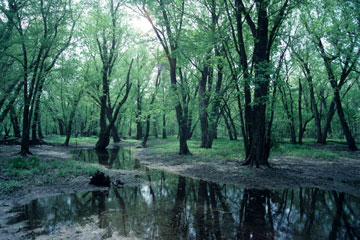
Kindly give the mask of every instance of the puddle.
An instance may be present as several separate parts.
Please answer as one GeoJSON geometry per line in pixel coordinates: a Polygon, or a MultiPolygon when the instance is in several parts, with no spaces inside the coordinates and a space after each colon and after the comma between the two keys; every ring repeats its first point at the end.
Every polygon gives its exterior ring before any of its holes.
{"type": "Polygon", "coordinates": [[[183,177],[158,171],[147,170],[142,177],[146,179],[147,183],[137,187],[112,188],[105,192],[89,192],[65,195],[35,200],[26,205],[17,207],[12,210],[13,217],[8,219],[8,224],[17,226],[24,236],[31,236],[35,238],[44,239],[50,236],[55,239],[57,235],[62,239],[73,236],[85,236],[92,240],[92,234],[101,233],[101,239],[111,238],[116,239],[121,237],[145,239],[360,239],[360,198],[342,193],[311,188],[276,190],[264,190],[246,189],[230,185],[217,184],[183,177]]]}
{"type": "Polygon", "coordinates": [[[131,170],[140,168],[139,162],[134,160],[130,147],[125,148],[123,147],[115,147],[101,151],[93,149],[86,149],[74,150],[70,151],[74,159],[80,161],[90,163],[96,163],[104,166],[110,169],[118,169],[131,170]]]}

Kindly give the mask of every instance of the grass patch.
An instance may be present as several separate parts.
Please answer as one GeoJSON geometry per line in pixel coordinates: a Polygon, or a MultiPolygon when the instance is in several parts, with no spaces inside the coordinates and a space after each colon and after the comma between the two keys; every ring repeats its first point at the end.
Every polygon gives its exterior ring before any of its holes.
{"type": "Polygon", "coordinates": [[[95,166],[87,164],[73,160],[51,160],[43,161],[38,159],[34,157],[30,158],[23,158],[19,157],[17,158],[5,160],[5,165],[3,171],[6,180],[0,181],[0,190],[8,193],[14,191],[17,187],[26,186],[31,180],[35,185],[40,186],[47,183],[54,183],[59,178],[71,178],[82,175],[92,175],[99,169],[95,166]]]}
{"type": "Polygon", "coordinates": [[[331,151],[327,149],[324,147],[323,149],[319,148],[316,148],[308,145],[288,144],[282,144],[277,147],[277,148],[273,150],[273,155],[289,156],[293,157],[304,158],[310,158],[319,159],[334,160],[338,159],[340,157],[344,156],[344,152],[341,151],[337,152],[331,151]]]}
{"type": "MultiPolygon", "coordinates": [[[[217,160],[224,161],[240,161],[244,159],[245,155],[244,149],[242,141],[231,141],[227,139],[215,139],[211,149],[200,148],[200,140],[188,140],[187,142],[190,150],[193,155],[187,156],[183,158],[184,162],[209,161],[217,160]]],[[[345,156],[351,157],[351,153],[344,151],[337,151],[331,150],[332,147],[337,146],[337,143],[329,143],[323,146],[315,144],[313,139],[312,143],[309,139],[306,143],[301,145],[297,144],[289,144],[279,143],[272,149],[271,156],[283,156],[301,158],[305,158],[322,159],[334,161],[345,156]]],[[[152,155],[160,155],[165,160],[172,160],[179,150],[179,140],[171,137],[165,140],[151,139],[148,143],[149,150],[148,148],[147,154],[152,155]]]]}
{"type": "MultiPolygon", "coordinates": [[[[238,161],[244,159],[244,154],[242,142],[238,141],[231,141],[224,139],[215,139],[212,148],[207,149],[205,148],[200,148],[200,140],[189,140],[187,141],[190,152],[194,155],[185,156],[183,159],[188,162],[221,160],[219,161],[238,161]]],[[[153,139],[148,142],[149,149],[148,154],[152,155],[155,154],[160,155],[166,160],[172,160],[179,150],[179,141],[175,138],[169,138],[169,139],[159,142],[159,140],[153,139]]]]}

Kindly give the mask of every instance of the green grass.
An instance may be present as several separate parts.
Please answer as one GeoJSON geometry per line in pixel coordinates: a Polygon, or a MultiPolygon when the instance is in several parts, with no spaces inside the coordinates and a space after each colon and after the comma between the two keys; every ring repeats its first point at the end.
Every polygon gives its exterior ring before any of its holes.
{"type": "MultiPolygon", "coordinates": [[[[243,159],[244,155],[243,146],[242,142],[238,141],[231,141],[223,139],[215,139],[212,148],[208,149],[200,148],[200,140],[189,140],[187,141],[189,149],[193,155],[187,156],[183,160],[191,162],[202,161],[210,161],[214,160],[227,161],[237,161],[243,159]]],[[[148,154],[158,154],[162,156],[162,158],[171,160],[175,154],[179,151],[179,141],[175,138],[169,138],[163,142],[165,144],[159,144],[157,139],[151,139],[148,143],[149,150],[148,154]]]]}
{"type": "Polygon", "coordinates": [[[85,164],[74,160],[51,160],[43,161],[33,157],[31,158],[23,158],[19,157],[17,158],[5,160],[5,166],[3,170],[5,176],[7,180],[0,180],[0,189],[5,192],[10,192],[19,187],[26,185],[30,181],[35,181],[35,184],[39,186],[48,183],[54,183],[59,177],[64,178],[70,178],[82,175],[90,175],[95,173],[98,168],[94,166],[89,164],[85,164]]]}
{"type": "MultiPolygon", "coordinates": [[[[190,150],[193,155],[184,157],[184,160],[189,162],[218,160],[227,161],[240,161],[244,159],[245,154],[242,141],[232,141],[225,139],[215,139],[211,149],[200,148],[200,140],[188,140],[188,145],[190,150]]],[[[323,146],[312,146],[309,144],[314,144],[314,140],[305,143],[301,145],[295,144],[277,144],[277,146],[272,149],[271,156],[282,156],[300,158],[305,158],[322,159],[335,161],[341,157],[346,156],[351,157],[350,153],[343,151],[333,151],[329,148],[338,144],[334,143],[329,143],[323,146]]],[[[179,141],[175,138],[170,138],[165,140],[161,140],[159,145],[159,139],[151,139],[148,144],[149,148],[148,154],[152,155],[155,154],[159,155],[166,160],[170,160],[174,158],[173,156],[179,151],[179,141]]]]}
{"type": "Polygon", "coordinates": [[[331,160],[335,160],[342,156],[344,156],[344,152],[334,152],[327,149],[326,148],[322,149],[315,148],[307,145],[285,144],[280,144],[278,148],[274,149],[272,155],[291,156],[291,157],[306,158],[322,159],[331,160]]]}

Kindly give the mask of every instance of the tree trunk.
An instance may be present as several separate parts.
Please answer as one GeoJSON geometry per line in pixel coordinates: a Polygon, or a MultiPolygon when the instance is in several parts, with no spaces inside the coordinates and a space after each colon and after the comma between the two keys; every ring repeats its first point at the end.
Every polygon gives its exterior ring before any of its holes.
{"type": "Polygon", "coordinates": [[[144,137],[142,143],[142,147],[145,148],[146,146],[149,135],[150,127],[150,115],[148,115],[146,121],[146,128],[144,137]]]}
{"type": "Polygon", "coordinates": [[[338,89],[336,88],[334,91],[334,100],[336,104],[337,111],[340,121],[343,131],[347,141],[348,146],[351,151],[356,151],[357,149],[354,138],[353,137],[346,121],[342,106],[338,89]]]}
{"type": "Polygon", "coordinates": [[[234,140],[234,138],[232,134],[232,130],[227,119],[227,117],[226,117],[224,112],[222,113],[224,120],[225,124],[227,129],[229,138],[230,140],[234,140]]]}
{"type": "Polygon", "coordinates": [[[32,144],[39,144],[40,142],[39,138],[37,136],[37,128],[39,124],[40,120],[40,101],[42,89],[42,84],[39,88],[38,95],[36,96],[35,105],[34,116],[32,124],[32,144]]]}
{"type": "Polygon", "coordinates": [[[318,109],[317,104],[315,98],[314,89],[313,85],[312,76],[310,72],[310,70],[307,64],[305,62],[304,65],[304,72],[306,76],[309,86],[311,103],[311,104],[315,120],[315,124],[317,131],[317,142],[320,143],[321,143],[322,136],[321,123],[321,118],[318,109]]]}
{"type": "MultiPolygon", "coordinates": [[[[256,33],[254,36],[254,70],[255,74],[254,83],[255,87],[254,94],[254,104],[251,115],[246,117],[253,118],[252,124],[248,126],[249,128],[249,146],[248,155],[243,165],[247,165],[259,167],[264,166],[269,167],[268,159],[270,152],[270,139],[267,139],[267,134],[266,127],[272,127],[267,125],[266,118],[266,111],[270,79],[269,70],[270,66],[269,62],[270,54],[268,50],[268,24],[267,1],[259,1],[256,6],[258,12],[256,33]]],[[[247,120],[248,123],[249,118],[247,120]]]]}
{"type": "Polygon", "coordinates": [[[165,139],[167,138],[166,131],[166,116],[167,115],[163,114],[163,123],[162,134],[162,138],[165,139]]]}
{"type": "MultiPolygon", "coordinates": [[[[219,115],[219,111],[221,98],[221,92],[220,94],[223,77],[223,67],[221,63],[219,63],[217,68],[218,68],[217,80],[215,88],[214,100],[213,102],[209,120],[210,124],[209,123],[208,135],[207,139],[206,148],[211,148],[214,139],[217,138],[217,130],[216,132],[217,124],[217,120],[219,115]]],[[[216,56],[220,56],[220,54],[218,50],[216,50],[216,56]]]]}
{"type": "Polygon", "coordinates": [[[12,106],[10,110],[10,114],[11,122],[12,123],[15,137],[20,138],[21,136],[19,122],[17,117],[16,114],[15,108],[12,106]]]}
{"type": "Polygon", "coordinates": [[[141,106],[142,102],[142,98],[140,88],[140,81],[138,78],[137,95],[137,104],[136,121],[137,130],[136,135],[136,139],[139,140],[143,137],[142,122],[140,118],[141,118],[142,109],[141,106]]]}
{"type": "MultiPolygon", "coordinates": [[[[208,102],[208,98],[209,98],[206,93],[206,86],[209,75],[209,68],[205,62],[205,66],[202,72],[202,76],[199,80],[198,92],[199,110],[199,117],[200,123],[201,139],[200,148],[205,148],[206,146],[207,139],[208,133],[208,119],[207,112],[208,102]]],[[[209,59],[209,54],[205,61],[209,59]]]]}
{"type": "Polygon", "coordinates": [[[66,128],[66,138],[64,144],[64,146],[68,146],[69,144],[70,139],[72,130],[73,119],[74,119],[77,107],[80,101],[82,95],[82,91],[80,91],[77,96],[77,97],[74,102],[69,118],[68,126],[66,128]]]}
{"type": "Polygon", "coordinates": [[[117,127],[114,125],[111,131],[114,143],[119,143],[121,140],[119,136],[117,127]]]}
{"type": "Polygon", "coordinates": [[[321,144],[326,144],[327,135],[330,130],[331,126],[331,122],[335,113],[336,110],[335,105],[336,107],[335,100],[333,99],[330,105],[327,115],[327,117],[325,126],[323,130],[323,136],[322,134],[321,144]]]}

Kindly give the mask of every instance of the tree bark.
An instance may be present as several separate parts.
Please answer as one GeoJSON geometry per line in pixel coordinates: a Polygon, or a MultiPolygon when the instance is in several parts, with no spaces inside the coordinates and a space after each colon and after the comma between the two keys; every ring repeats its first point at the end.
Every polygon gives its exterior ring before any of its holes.
{"type": "Polygon", "coordinates": [[[163,119],[162,132],[162,138],[165,139],[167,138],[166,131],[166,116],[167,115],[163,114],[162,119],[163,119]]]}
{"type": "Polygon", "coordinates": [[[20,138],[21,136],[19,123],[14,106],[12,106],[10,110],[10,114],[11,122],[12,123],[15,137],[20,138]]]}

